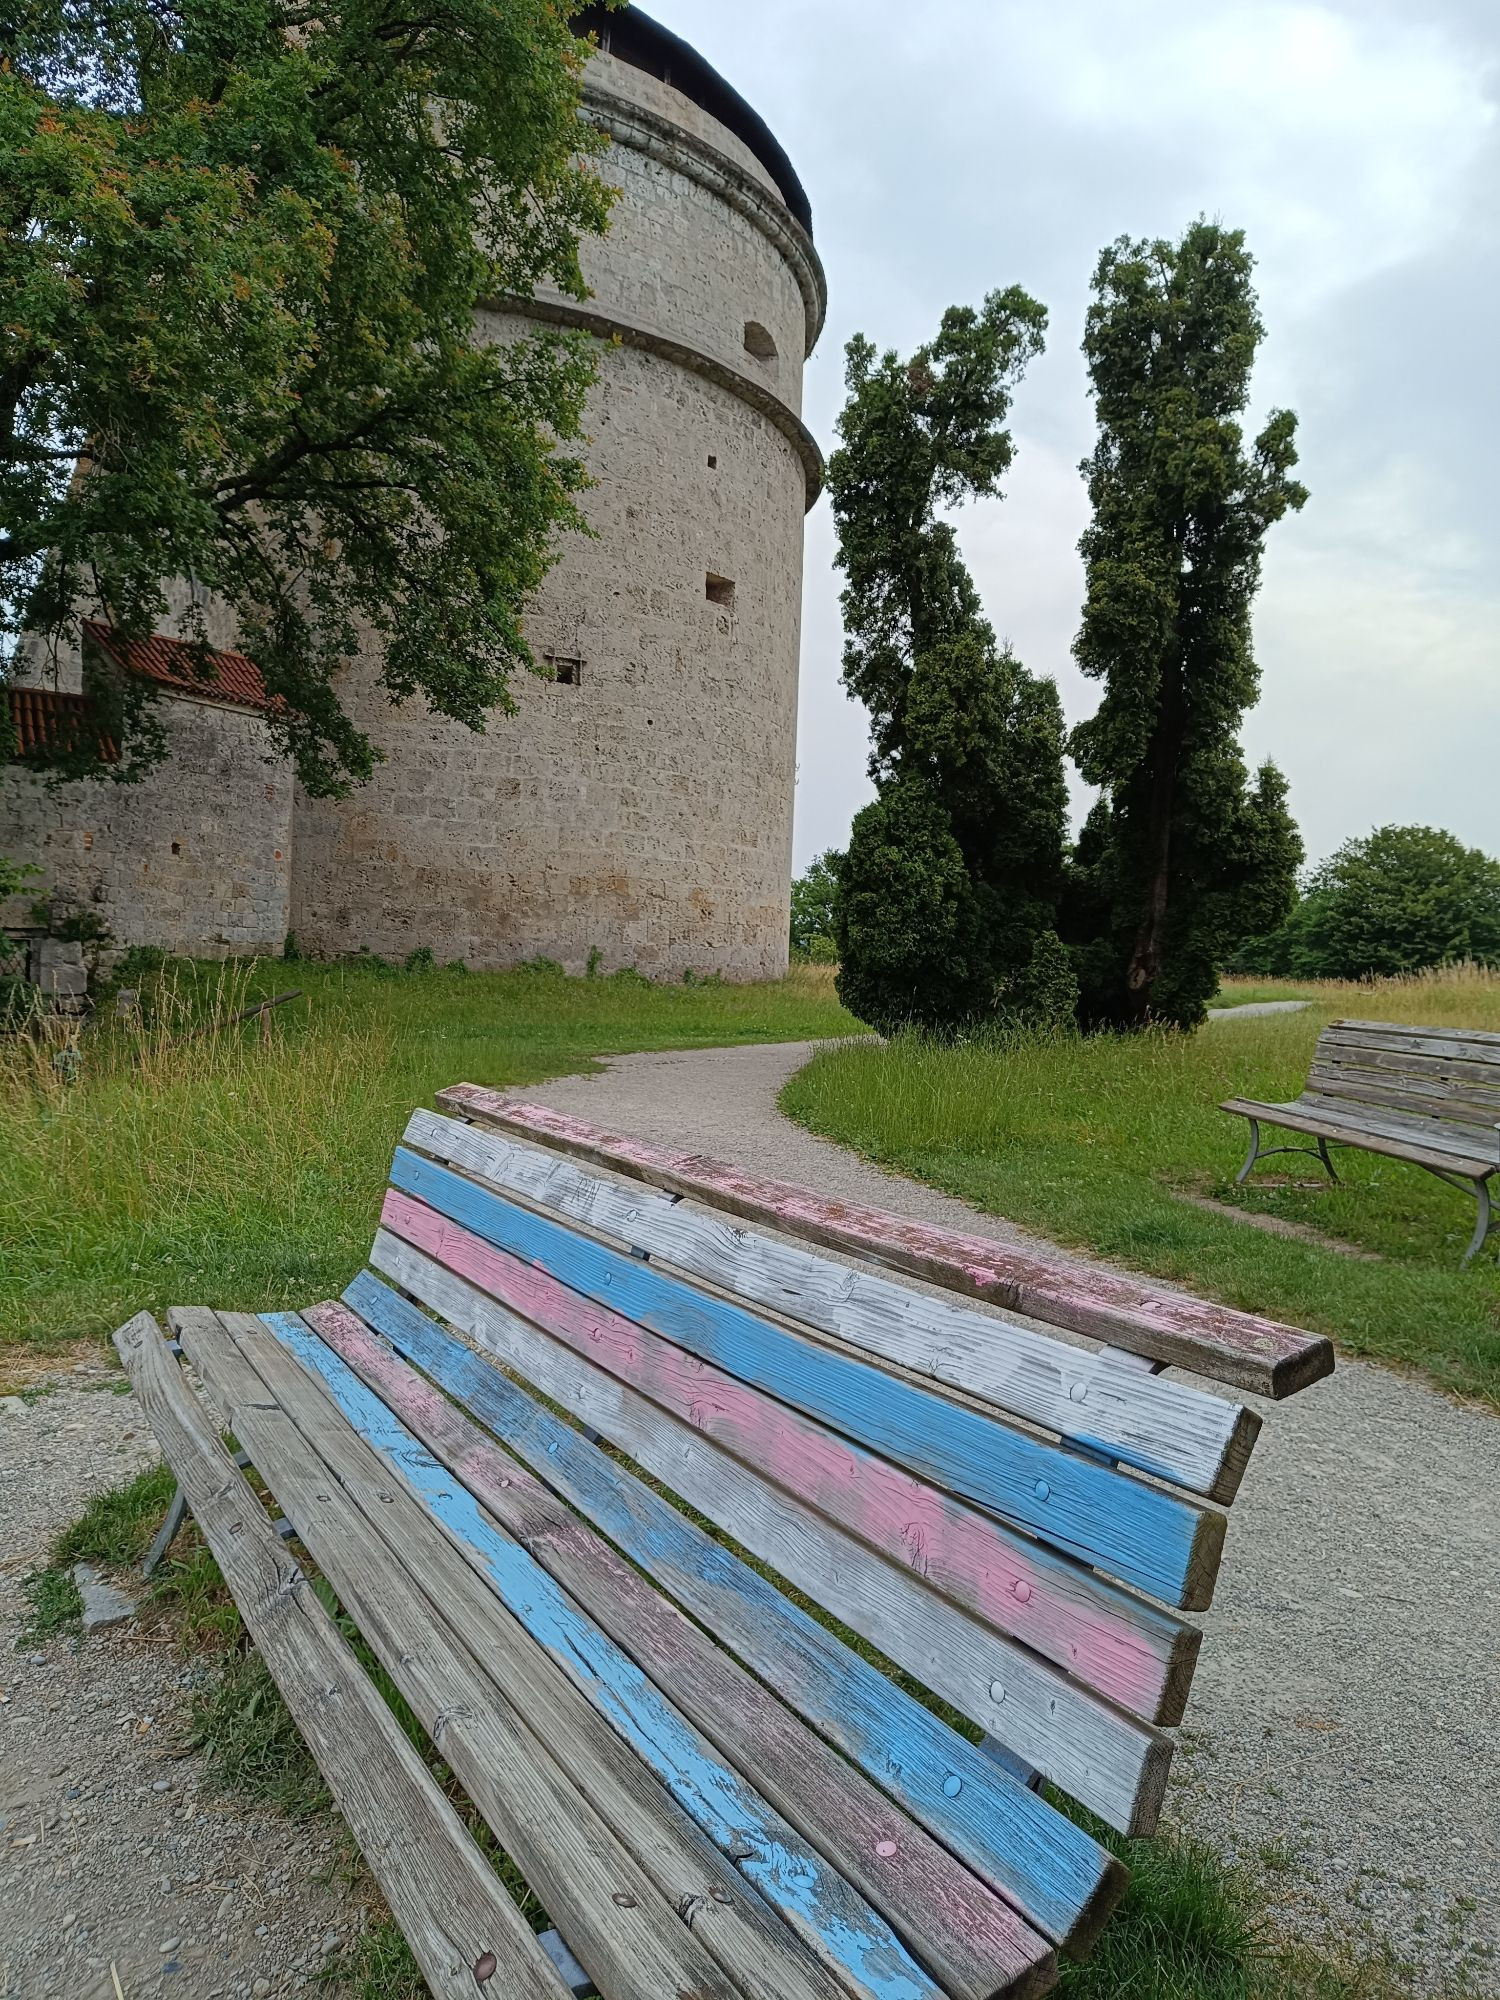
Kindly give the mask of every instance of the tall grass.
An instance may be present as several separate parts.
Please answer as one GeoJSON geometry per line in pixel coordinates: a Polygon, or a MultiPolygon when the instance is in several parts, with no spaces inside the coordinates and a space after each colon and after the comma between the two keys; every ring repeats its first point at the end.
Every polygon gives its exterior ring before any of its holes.
{"type": "Polygon", "coordinates": [[[390,1155],[410,1110],[461,1078],[500,1086],[588,1068],[598,1055],[625,1050],[837,1035],[855,1027],[835,1002],[828,968],[805,968],[782,983],[657,986],[633,976],[570,980],[554,967],[485,976],[448,971],[405,974],[381,966],[175,963],[149,982],[138,1019],[108,1019],[60,1043],[27,1035],[0,1037],[0,1341],[51,1341],[107,1331],[139,1308],[203,1302],[233,1308],[291,1306],[342,1288],[369,1248],[390,1155]],[[232,1018],[251,1002],[297,984],[304,997],[249,1023],[232,1018]]]}
{"type": "Polygon", "coordinates": [[[1473,1226],[1473,1202],[1409,1165],[1345,1149],[1336,1154],[1342,1185],[1330,1188],[1313,1161],[1273,1159],[1243,1191],[1233,1187],[1248,1129],[1216,1108],[1231,1094],[1281,1101],[1299,1093],[1320,1026],[1341,1015],[1500,1029],[1500,976],[1457,967],[1441,974],[1355,987],[1319,986],[1306,1013],[1214,1022],[1194,1035],[981,1040],[948,1047],[904,1036],[887,1045],[848,1044],[820,1054],[786,1086],[782,1106],[811,1129],[1053,1238],[1241,1306],[1330,1333],[1350,1352],[1421,1367],[1443,1386],[1500,1403],[1500,1277],[1493,1255],[1464,1272],[1457,1265],[1473,1226]],[[1313,1242],[1269,1234],[1184,1200],[1199,1195],[1301,1224],[1375,1256],[1357,1261],[1313,1242]]]}

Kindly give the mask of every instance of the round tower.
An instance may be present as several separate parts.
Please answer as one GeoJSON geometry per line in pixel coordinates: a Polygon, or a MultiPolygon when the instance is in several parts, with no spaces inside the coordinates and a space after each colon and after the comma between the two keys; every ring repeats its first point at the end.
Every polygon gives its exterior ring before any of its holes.
{"type": "Polygon", "coordinates": [[[805,196],[786,156],[757,114],[687,45],[634,8],[579,17],[601,42],[584,75],[584,109],[611,141],[600,171],[622,190],[607,237],[583,246],[590,300],[497,301],[480,316],[480,338],[502,339],[535,322],[582,326],[602,337],[586,426],[592,486],[582,503],[598,539],[570,537],[527,619],[528,638],[550,678],[518,677],[518,713],[478,736],[414,703],[393,711],[373,686],[373,669],[353,668],[343,698],[388,759],[349,801],[298,800],[293,843],[292,922],[302,949],[401,956],[418,946],[484,968],[546,955],[580,971],[591,958],[671,978],[690,970],[741,979],[778,975],[786,967],[804,516],[820,489],[821,455],[800,419],[803,364],[821,329],[826,296],[805,196]]]}

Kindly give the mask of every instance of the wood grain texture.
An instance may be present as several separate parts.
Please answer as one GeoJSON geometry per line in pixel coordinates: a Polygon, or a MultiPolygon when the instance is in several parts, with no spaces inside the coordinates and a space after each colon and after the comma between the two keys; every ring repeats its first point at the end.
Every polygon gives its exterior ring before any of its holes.
{"type": "MultiPolygon", "coordinates": [[[[402,1210],[392,1232],[452,1268],[617,1375],[730,1451],[759,1476],[767,1477],[923,1580],[917,1620],[928,1622],[931,1590],[1147,1721],[1179,1720],[1199,1647],[1197,1630],[1052,1551],[740,1383],[533,1270],[518,1284],[512,1259],[433,1219],[433,1213],[414,1203],[402,1210]]],[[[1039,1682],[1044,1713],[1056,1691],[1039,1682]]],[[[1149,1366],[1122,1354],[1118,1366],[1149,1366]]]]}
{"type": "Polygon", "coordinates": [[[704,1837],[498,1605],[485,1584],[418,1501],[354,1430],[313,1376],[251,1315],[174,1315],[183,1345],[353,1619],[474,1801],[566,1932],[600,1990],[610,1994],[616,1982],[682,1981],[702,1973],[701,1948],[732,1978],[736,1990],[793,2000],[833,2000],[850,1990],[821,1969],[704,1837]]]}
{"type": "Polygon", "coordinates": [[[438,1093],[438,1102],[455,1115],[509,1131],[790,1236],[865,1257],[1035,1319],[1275,1398],[1288,1396],[1333,1372],[1331,1341],[1261,1317],[1164,1291],[1126,1272],[1052,1262],[980,1237],[912,1222],[869,1207],[826,1199],[802,1188],[703,1156],[659,1148],[475,1085],[460,1084],[438,1093]]]}
{"type": "Polygon", "coordinates": [[[1233,1097],[1220,1105],[1225,1111],[1302,1132],[1437,1170],[1482,1179],[1500,1170],[1500,1134],[1495,1153],[1487,1157],[1465,1142],[1452,1140],[1436,1126],[1421,1134],[1411,1126],[1402,1126],[1374,1114],[1362,1115],[1352,1107],[1313,1102],[1274,1104],[1233,1097]]]}
{"type": "MultiPolygon", "coordinates": [[[[932,1577],[974,1558],[963,1577],[996,1597],[987,1563],[997,1542],[987,1519],[680,1349],[531,1270],[525,1273],[525,1318],[689,1427],[708,1448],[702,1454],[722,1492],[751,1493],[757,1513],[826,1540],[818,1575],[836,1577],[841,1601],[820,1600],[1047,1776],[1123,1831],[1154,1825],[1164,1787],[1171,1746],[1157,1730],[1102,1699],[932,1590],[932,1577]]],[[[515,1305],[499,1255],[473,1240],[463,1244],[430,1212],[413,1203],[390,1223],[394,1232],[502,1302],[515,1305]]],[[[1023,1579],[1009,1598],[1024,1623],[1032,1587],[1023,1579]]],[[[1089,1634],[1095,1652],[1107,1652],[1107,1635],[1089,1634]]],[[[721,1523],[742,1542],[741,1524],[731,1517],[721,1523]]]]}
{"type": "Polygon", "coordinates": [[[132,1386],[253,1637],[437,1999],[477,2000],[502,1994],[522,2000],[568,2000],[564,1987],[515,1906],[280,1541],[264,1509],[198,1405],[153,1318],[143,1313],[116,1331],[115,1344],[132,1386]],[[493,1973],[484,1984],[475,1974],[493,1959],[493,1973]]]}
{"type": "Polygon", "coordinates": [[[1050,1544],[1176,1606],[1200,1610],[1210,1603],[1226,1530],[1224,1515],[1056,1447],[806,1338],[534,1213],[402,1148],[397,1150],[381,1220],[400,1229],[407,1197],[459,1230],[448,1235],[468,1256],[487,1245],[508,1254],[491,1272],[495,1282],[509,1284],[508,1302],[527,1313],[526,1286],[545,1273],[605,1310],[634,1321],[954,1493],[1018,1523],[1050,1544]]]}
{"type": "Polygon", "coordinates": [[[733,1295],[804,1323],[866,1354],[964,1391],[991,1405],[1107,1453],[1121,1462],[1222,1502],[1233,1498],[1260,1424],[1253,1412],[1189,1386],[1120,1367],[1118,1351],[1094,1352],[985,1315],[955,1300],[916,1291],[876,1271],[852,1268],[690,1201],[592,1171],[547,1149],[419,1109],[406,1127],[405,1145],[543,1209],[672,1265],[733,1295]]]}
{"type": "MultiPolygon", "coordinates": [[[[479,1501],[636,1660],[778,1809],[883,1912],[953,2000],[985,2000],[992,1994],[1040,1992],[1055,1978],[1051,1948],[937,1842],[844,1760],[592,1531],[342,1303],[308,1308],[302,1316],[479,1501]]],[[[529,1399],[465,1347],[434,1329],[423,1354],[450,1390],[465,1367],[486,1371],[497,1384],[501,1423],[510,1428],[505,1408],[529,1399]]],[[[544,1424],[551,1442],[566,1448],[577,1436],[529,1403],[521,1422],[544,1424]]],[[[585,1444],[603,1478],[612,1476],[603,1456],[585,1444]]]]}
{"type": "MultiPolygon", "coordinates": [[[[507,1398],[506,1443],[754,1670],[1049,1938],[1072,1945],[1091,1934],[1118,1893],[1119,1871],[1105,1852],[781,1594],[773,1584],[671,1509],[565,1426],[539,1428],[516,1398],[507,1398]]],[[[743,1544],[780,1574],[807,1581],[808,1594],[841,1617],[847,1598],[839,1571],[829,1572],[827,1527],[771,1491],[762,1507],[752,1474],[704,1448],[689,1429],[383,1230],[372,1259],[401,1285],[623,1450],[712,1521],[735,1517],[760,1545],[743,1544]]],[[[406,1352],[420,1336],[409,1306],[372,1280],[361,1277],[345,1296],[354,1309],[406,1352]]],[[[878,1586],[886,1566],[868,1558],[873,1578],[858,1569],[846,1609],[863,1619],[856,1591],[878,1586]]],[[[924,1659],[926,1670],[941,1678],[942,1662],[924,1659]]],[[[859,1546],[848,1542],[849,1558],[858,1566],[859,1546]]]]}
{"type": "MultiPolygon", "coordinates": [[[[722,1852],[733,1859],[744,1878],[851,1989],[869,2000],[941,2000],[936,1989],[882,1918],[788,1825],[597,1625],[584,1615],[531,1556],[480,1512],[472,1497],[316,1335],[295,1315],[267,1314],[264,1323],[322,1380],[347,1421],[397,1472],[521,1626],[722,1852]]],[[[561,1745],[570,1741],[560,1712],[540,1734],[561,1745]]]]}

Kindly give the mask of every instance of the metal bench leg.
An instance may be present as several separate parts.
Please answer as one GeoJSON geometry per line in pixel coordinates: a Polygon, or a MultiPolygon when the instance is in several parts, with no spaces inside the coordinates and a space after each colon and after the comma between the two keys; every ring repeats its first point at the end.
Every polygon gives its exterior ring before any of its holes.
{"type": "Polygon", "coordinates": [[[1250,1147],[1244,1163],[1236,1178],[1236,1185],[1243,1185],[1260,1154],[1260,1128],[1258,1119],[1250,1118],[1250,1147]]]}
{"type": "Polygon", "coordinates": [[[539,1934],[538,1941],[575,1999],[596,1992],[588,1974],[572,1954],[559,1932],[554,1928],[539,1934]]]}
{"type": "Polygon", "coordinates": [[[1333,1184],[1339,1184],[1339,1179],[1328,1151],[1327,1140],[1319,1135],[1317,1140],[1318,1152],[1333,1184]]]}
{"type": "Polygon", "coordinates": [[[163,1522],[144,1561],[143,1576],[149,1579],[164,1557],[168,1548],[183,1524],[188,1511],[186,1499],[182,1487],[178,1484],[163,1522]]]}
{"type": "Polygon", "coordinates": [[[1465,1268],[1479,1253],[1484,1247],[1490,1231],[1492,1219],[1491,1202],[1488,1178],[1473,1183],[1478,1210],[1474,1235],[1460,1267],[1465,1268]]]}

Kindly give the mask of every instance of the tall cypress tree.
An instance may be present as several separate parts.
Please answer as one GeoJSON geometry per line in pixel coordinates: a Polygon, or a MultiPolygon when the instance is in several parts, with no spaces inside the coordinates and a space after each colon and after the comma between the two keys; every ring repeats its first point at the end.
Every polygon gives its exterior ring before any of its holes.
{"type": "Polygon", "coordinates": [[[1199,220],[1177,245],[1119,240],[1099,258],[1084,342],[1100,431],[1085,467],[1094,519],[1079,543],[1086,564],[1086,602],[1074,654],[1083,672],[1105,683],[1098,713],[1072,732],[1069,748],[1084,778],[1102,790],[1076,849],[1063,925],[1082,983],[1082,1017],[1097,1024],[1198,1023],[1227,955],[1266,918],[1290,909],[1302,850],[1279,771],[1267,764],[1251,784],[1236,740],[1240,721],[1259,693],[1249,622],[1267,529],[1308,495],[1294,478],[1296,417],[1275,410],[1248,450],[1239,424],[1262,331],[1243,234],[1199,220]]]}
{"type": "Polygon", "coordinates": [[[1002,1005],[1027,1006],[1038,938],[1051,933],[1062,868],[1066,802],[1062,768],[1062,716],[1054,683],[1035,679],[995,639],[949,523],[936,510],[996,492],[1014,453],[1006,420],[1015,381],[1043,344],[1046,311],[1022,290],[991,293],[981,309],[949,308],[935,340],[904,361],[857,335],[846,349],[848,396],[828,477],[844,574],[844,685],[870,709],[876,800],[857,816],[841,871],[839,992],[852,1011],[884,1030],[907,1024],[946,1030],[991,1015],[1002,1005]]]}

